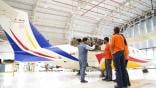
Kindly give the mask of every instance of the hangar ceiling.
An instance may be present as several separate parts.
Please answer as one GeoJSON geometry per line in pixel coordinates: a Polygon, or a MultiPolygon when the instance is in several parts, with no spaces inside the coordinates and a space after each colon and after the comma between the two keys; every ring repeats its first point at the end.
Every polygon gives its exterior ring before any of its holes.
{"type": "MultiPolygon", "coordinates": [[[[29,13],[30,20],[35,24],[42,33],[46,37],[54,44],[59,44],[68,43],[70,39],[70,38],[75,37],[92,36],[99,37],[109,36],[112,34],[112,30],[114,26],[118,26],[128,22],[129,21],[139,16],[141,16],[152,9],[151,2],[151,0],[3,0],[11,6],[15,8],[23,10],[29,13]]],[[[154,8],[156,7],[156,0],[152,0],[154,8]]]]}

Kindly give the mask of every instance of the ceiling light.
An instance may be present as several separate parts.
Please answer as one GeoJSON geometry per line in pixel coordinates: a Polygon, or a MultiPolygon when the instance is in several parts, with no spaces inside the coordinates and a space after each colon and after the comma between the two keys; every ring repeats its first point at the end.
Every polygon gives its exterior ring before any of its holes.
{"type": "Polygon", "coordinates": [[[152,10],[151,13],[154,14],[154,10],[152,10]]]}
{"type": "Polygon", "coordinates": [[[49,6],[48,5],[44,5],[44,8],[48,8],[49,6]]]}
{"type": "Polygon", "coordinates": [[[50,0],[46,0],[46,3],[50,3],[52,1],[50,0]]]}
{"type": "Polygon", "coordinates": [[[117,12],[120,12],[120,8],[117,8],[117,12]]]}
{"type": "Polygon", "coordinates": [[[127,2],[126,1],[125,6],[129,6],[130,4],[131,3],[127,2]]]}
{"type": "Polygon", "coordinates": [[[50,5],[51,0],[46,0],[46,2],[44,6],[44,8],[48,8],[50,5]]]}
{"type": "Polygon", "coordinates": [[[92,1],[93,5],[94,4],[98,3],[96,1],[92,1]]]}
{"type": "Polygon", "coordinates": [[[133,17],[135,15],[133,14],[129,15],[133,17]]]}
{"type": "Polygon", "coordinates": [[[82,7],[78,6],[78,10],[81,10],[81,8],[82,7]]]}

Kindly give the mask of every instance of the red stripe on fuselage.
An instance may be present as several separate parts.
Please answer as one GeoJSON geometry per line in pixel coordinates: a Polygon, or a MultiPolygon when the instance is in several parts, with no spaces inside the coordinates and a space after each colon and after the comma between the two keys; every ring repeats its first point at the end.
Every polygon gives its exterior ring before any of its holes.
{"type": "Polygon", "coordinates": [[[36,54],[47,57],[51,58],[55,58],[48,55],[43,54],[39,52],[34,51],[29,49],[17,38],[11,29],[10,30],[11,32],[14,37],[19,44],[26,50],[28,50],[36,54]]]}
{"type": "MultiPolygon", "coordinates": [[[[147,63],[148,61],[141,60],[130,56],[129,57],[128,61],[129,60],[134,62],[143,63],[147,63]]],[[[102,58],[106,58],[105,57],[104,53],[98,53],[100,54],[96,54],[96,59],[97,57],[99,64],[101,62],[102,58]]]]}
{"type": "Polygon", "coordinates": [[[129,59],[128,60],[141,63],[147,63],[149,61],[140,60],[136,58],[129,56],[129,59]]]}

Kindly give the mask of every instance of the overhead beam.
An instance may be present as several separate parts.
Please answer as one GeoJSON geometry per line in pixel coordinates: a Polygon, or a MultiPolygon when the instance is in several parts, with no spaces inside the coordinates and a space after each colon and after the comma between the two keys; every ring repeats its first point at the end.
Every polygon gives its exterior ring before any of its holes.
{"type": "Polygon", "coordinates": [[[85,15],[86,13],[90,11],[104,2],[106,0],[102,0],[102,1],[92,7],[83,13],[81,16],[85,15]]]}
{"type": "Polygon", "coordinates": [[[21,1],[17,0],[7,0],[5,1],[13,2],[17,2],[19,4],[27,5],[32,6],[34,4],[32,3],[24,2],[20,0],[21,1]]]}
{"type": "MultiPolygon", "coordinates": [[[[98,5],[100,6],[96,6],[103,9],[105,9],[105,11],[109,11],[109,13],[112,9],[105,7],[98,5]]],[[[119,8],[118,7],[108,3],[105,3],[103,2],[104,5],[110,6],[115,8],[119,8]]],[[[139,13],[135,10],[132,10],[136,12],[134,13],[135,12],[125,11],[132,14],[138,15],[140,15],[136,13],[139,13]]],[[[97,5],[89,2],[83,1],[81,1],[87,3],[89,5],[93,5],[91,6],[97,5]]],[[[125,14],[120,14],[125,16],[127,15],[125,14]]],[[[78,0],[73,0],[76,1],[78,0]]],[[[135,8],[135,7],[134,6],[134,8],[135,8]]],[[[124,9],[124,8],[123,7],[123,9],[124,9]]]]}
{"type": "Polygon", "coordinates": [[[70,16],[66,16],[58,14],[47,12],[39,11],[35,11],[36,14],[36,12],[40,13],[52,15],[57,16],[63,17],[67,17],[68,18],[70,16]]]}
{"type": "MultiPolygon", "coordinates": [[[[112,15],[114,12],[115,10],[115,13],[117,8],[114,9],[109,12],[111,13],[106,14],[103,18],[102,17],[100,21],[102,21],[106,18],[109,17],[113,17],[109,15],[112,15]]],[[[119,4],[119,8],[118,6],[119,10],[122,6],[124,8],[126,3],[122,4],[117,2],[118,1],[111,0],[111,1],[116,3],[119,4]]],[[[128,21],[129,20],[125,21],[128,22],[128,21]]]]}
{"type": "Polygon", "coordinates": [[[38,24],[39,23],[34,23],[34,25],[46,27],[59,29],[64,30],[66,29],[64,27],[60,27],[48,25],[38,24]]]}
{"type": "MultiPolygon", "coordinates": [[[[52,1],[55,2],[66,5],[74,7],[78,7],[77,6],[73,6],[73,5],[62,2],[54,0],[52,1]]],[[[97,14],[104,15],[105,17],[105,14],[103,13],[98,12],[90,10],[92,11],[89,11],[97,14]]],[[[115,16],[110,16],[113,18],[119,19],[125,21],[129,21],[115,16]]],[[[89,9],[80,8],[87,11],[89,9]]]]}
{"type": "MultiPolygon", "coordinates": [[[[134,0],[135,2],[139,3],[139,4],[144,6],[148,8],[151,8],[151,6],[143,1],[139,2],[141,1],[139,0],[140,1],[134,0]]],[[[149,0],[149,1],[150,1],[151,0],[149,0]]]]}
{"type": "Polygon", "coordinates": [[[35,18],[35,14],[37,6],[40,1],[41,0],[35,0],[35,2],[33,6],[31,17],[31,20],[34,20],[35,18]]]}

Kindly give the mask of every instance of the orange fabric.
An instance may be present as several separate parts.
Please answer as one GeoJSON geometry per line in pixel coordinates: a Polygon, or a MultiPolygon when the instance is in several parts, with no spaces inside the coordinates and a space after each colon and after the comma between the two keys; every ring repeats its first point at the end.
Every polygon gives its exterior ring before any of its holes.
{"type": "Polygon", "coordinates": [[[104,53],[105,59],[112,59],[111,51],[110,46],[110,44],[108,42],[105,46],[104,53]]]}
{"type": "Polygon", "coordinates": [[[112,54],[113,54],[119,51],[124,50],[124,46],[125,46],[124,42],[124,38],[119,34],[114,34],[112,37],[111,42],[111,46],[112,54]]]}
{"type": "Polygon", "coordinates": [[[128,61],[129,53],[128,46],[126,44],[124,50],[125,59],[127,59],[128,61]]]}

